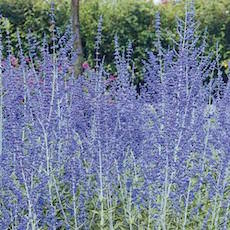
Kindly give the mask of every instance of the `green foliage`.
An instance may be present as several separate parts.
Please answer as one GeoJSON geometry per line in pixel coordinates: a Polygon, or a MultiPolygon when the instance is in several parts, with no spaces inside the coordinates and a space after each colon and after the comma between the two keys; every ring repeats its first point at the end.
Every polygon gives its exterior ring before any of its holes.
{"type": "MultiPolygon", "coordinates": [[[[2,16],[8,18],[11,23],[14,27],[15,30],[17,26],[18,27],[24,29],[24,33],[27,33],[27,30],[30,29],[37,33],[43,33],[44,31],[48,32],[50,18],[49,13],[50,15],[50,5],[49,1],[33,0],[0,0],[0,7],[2,16]]],[[[68,23],[69,13],[68,9],[69,7],[69,0],[54,0],[55,7],[55,13],[57,17],[56,20],[58,25],[65,25],[68,23]]]]}
{"type": "MultiPolygon", "coordinates": [[[[85,56],[92,65],[94,58],[94,45],[97,28],[97,23],[101,14],[103,17],[103,35],[102,39],[101,56],[106,56],[106,63],[109,69],[113,58],[114,48],[113,41],[116,34],[118,35],[121,48],[126,47],[129,41],[133,41],[134,53],[134,59],[137,64],[136,68],[141,72],[140,65],[141,61],[145,56],[146,49],[150,50],[154,50],[155,31],[155,15],[158,10],[161,14],[162,26],[162,36],[163,44],[166,48],[170,43],[168,33],[176,34],[175,19],[175,15],[183,16],[184,8],[184,0],[177,3],[171,3],[160,5],[154,5],[153,1],[141,0],[81,0],[80,18],[81,24],[81,33],[85,56]]],[[[9,20],[9,26],[13,44],[16,44],[16,28],[18,27],[21,32],[22,40],[25,41],[29,29],[35,33],[40,39],[44,33],[49,34],[50,22],[50,1],[38,0],[0,0],[0,10],[3,16],[9,20]]],[[[208,35],[207,41],[211,51],[215,53],[217,41],[220,47],[221,61],[223,68],[227,69],[227,64],[230,59],[230,9],[229,0],[195,0],[197,19],[201,22],[200,31],[207,27],[208,35]]],[[[70,0],[54,0],[55,5],[56,23],[62,32],[68,23],[70,16],[70,0]]]]}
{"type": "MultiPolygon", "coordinates": [[[[48,1],[39,0],[0,0],[0,12],[2,16],[1,24],[3,28],[3,36],[6,35],[7,29],[10,34],[11,41],[12,47],[17,47],[17,37],[16,32],[18,28],[22,41],[26,49],[27,45],[27,36],[29,31],[36,36],[38,41],[42,43],[42,38],[44,34],[49,36],[51,28],[50,18],[50,10],[51,6],[48,1]]],[[[69,0],[54,0],[55,6],[56,24],[61,27],[59,28],[64,31],[64,27],[68,24],[69,20],[69,0]]]]}

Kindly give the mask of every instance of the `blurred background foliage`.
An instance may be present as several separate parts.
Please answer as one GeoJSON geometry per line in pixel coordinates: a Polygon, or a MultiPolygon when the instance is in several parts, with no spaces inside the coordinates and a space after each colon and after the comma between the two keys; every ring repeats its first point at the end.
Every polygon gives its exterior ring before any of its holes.
{"type": "MultiPolygon", "coordinates": [[[[113,41],[116,34],[118,35],[121,48],[127,47],[129,41],[133,41],[134,53],[134,58],[136,65],[137,71],[140,71],[141,61],[146,55],[146,50],[154,50],[155,32],[155,15],[158,10],[161,14],[162,36],[163,44],[166,48],[170,43],[169,34],[176,35],[176,23],[175,16],[183,17],[184,13],[184,0],[164,4],[154,5],[153,1],[149,0],[81,0],[80,16],[81,28],[81,34],[85,56],[91,65],[94,59],[94,48],[95,38],[97,31],[97,26],[100,15],[103,15],[103,22],[101,54],[106,56],[107,67],[112,68],[114,48],[113,41]]],[[[22,39],[24,48],[27,48],[26,42],[29,29],[37,37],[37,41],[41,43],[44,33],[49,36],[51,23],[50,20],[50,0],[0,0],[0,12],[2,16],[2,26],[3,36],[6,36],[5,29],[9,30],[13,48],[17,49],[17,41],[16,30],[19,29],[22,39]]],[[[215,52],[217,42],[219,43],[220,49],[222,68],[226,70],[230,59],[230,7],[229,0],[196,0],[195,3],[197,19],[200,22],[199,31],[204,31],[207,26],[208,38],[209,52],[215,52]]],[[[60,34],[64,31],[70,20],[70,0],[53,0],[55,6],[56,24],[60,29],[60,34]]]]}

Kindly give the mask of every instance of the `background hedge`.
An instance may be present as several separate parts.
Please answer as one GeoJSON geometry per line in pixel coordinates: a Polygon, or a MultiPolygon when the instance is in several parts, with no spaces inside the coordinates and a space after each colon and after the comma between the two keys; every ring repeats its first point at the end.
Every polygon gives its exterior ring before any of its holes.
{"type": "MultiPolygon", "coordinates": [[[[162,29],[163,43],[166,48],[170,44],[169,33],[176,35],[175,26],[175,15],[183,16],[184,8],[184,1],[160,5],[154,5],[153,1],[141,0],[81,0],[81,7],[80,15],[81,25],[81,32],[85,56],[92,65],[94,57],[94,43],[97,30],[97,23],[100,15],[103,15],[103,34],[101,52],[102,55],[106,55],[106,61],[108,68],[112,62],[114,50],[113,41],[117,33],[121,47],[126,47],[129,41],[133,41],[134,53],[134,58],[137,64],[137,68],[140,72],[139,64],[145,56],[146,50],[154,49],[153,43],[155,39],[155,13],[160,10],[162,29]]],[[[49,36],[50,22],[50,1],[40,0],[0,0],[0,10],[3,17],[2,23],[2,27],[7,27],[10,32],[12,43],[17,43],[16,34],[16,28],[19,28],[20,33],[25,47],[26,47],[26,39],[29,29],[36,34],[38,41],[42,42],[42,38],[44,32],[49,36]]],[[[203,31],[207,26],[209,51],[215,51],[217,42],[219,43],[221,56],[222,67],[227,70],[228,62],[230,59],[230,7],[229,0],[197,0],[195,3],[197,17],[200,23],[199,31],[203,31]]],[[[70,0],[54,0],[55,6],[56,23],[61,33],[69,22],[70,14],[70,0]]]]}

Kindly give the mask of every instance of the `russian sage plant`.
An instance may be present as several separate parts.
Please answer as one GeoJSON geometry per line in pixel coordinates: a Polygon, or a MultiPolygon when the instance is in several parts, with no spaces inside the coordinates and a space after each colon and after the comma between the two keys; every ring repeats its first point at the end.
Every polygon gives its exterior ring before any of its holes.
{"type": "Polygon", "coordinates": [[[78,55],[73,49],[74,35],[70,25],[62,35],[55,26],[55,16],[51,14],[51,25],[52,41],[47,41],[45,34],[42,41],[37,41],[30,31],[28,35],[28,51],[23,50],[19,31],[17,32],[18,42],[17,53],[13,55],[9,35],[0,38],[0,219],[1,229],[141,229],[230,229],[230,207],[230,135],[230,81],[226,82],[222,78],[218,44],[215,54],[206,54],[206,33],[197,35],[194,4],[186,4],[184,19],[177,19],[177,38],[172,38],[172,46],[164,47],[161,42],[160,14],[156,14],[156,31],[155,50],[148,52],[148,57],[143,62],[143,84],[136,86],[135,64],[132,58],[132,42],[125,51],[120,48],[118,36],[114,40],[114,63],[116,67],[116,73],[108,72],[104,64],[105,57],[100,56],[102,28],[102,17],[99,22],[95,48],[95,67],[91,67],[87,62],[83,63],[82,75],[74,76],[74,65],[78,55]]]}

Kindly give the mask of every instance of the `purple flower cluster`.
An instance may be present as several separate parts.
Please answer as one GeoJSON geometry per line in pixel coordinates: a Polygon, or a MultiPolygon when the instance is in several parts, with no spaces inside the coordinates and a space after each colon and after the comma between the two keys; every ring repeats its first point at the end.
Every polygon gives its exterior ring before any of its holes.
{"type": "MultiPolygon", "coordinates": [[[[96,69],[91,68],[86,61],[82,66],[85,71],[81,76],[74,76],[74,66],[77,56],[73,49],[73,37],[71,29],[67,28],[66,32],[62,37],[54,33],[51,49],[45,38],[40,46],[29,33],[29,56],[24,54],[18,33],[19,54],[17,59],[7,46],[8,54],[0,66],[0,229],[92,229],[98,217],[100,230],[107,225],[105,212],[112,208],[115,203],[127,227],[133,225],[130,211],[134,205],[140,212],[147,210],[148,215],[146,229],[165,229],[174,221],[184,229],[193,224],[194,229],[205,229],[209,225],[213,229],[228,229],[230,216],[230,83],[222,80],[217,47],[216,60],[206,54],[205,34],[201,39],[196,33],[193,5],[188,5],[184,20],[178,19],[178,40],[173,42],[173,46],[166,49],[161,45],[160,15],[156,16],[156,52],[149,52],[148,57],[143,64],[144,83],[138,93],[135,83],[135,69],[132,59],[132,44],[128,46],[127,51],[120,51],[117,36],[115,40],[115,57],[116,75],[107,72],[104,67],[104,59],[99,57],[101,38],[97,35],[96,52],[96,69]],[[89,210],[93,203],[95,212],[99,213],[97,218],[89,210]]],[[[2,52],[4,48],[0,42],[0,60],[3,60],[2,52]]],[[[110,219],[108,227],[117,222],[110,219]]],[[[98,26],[101,28],[101,18],[98,26]]]]}

